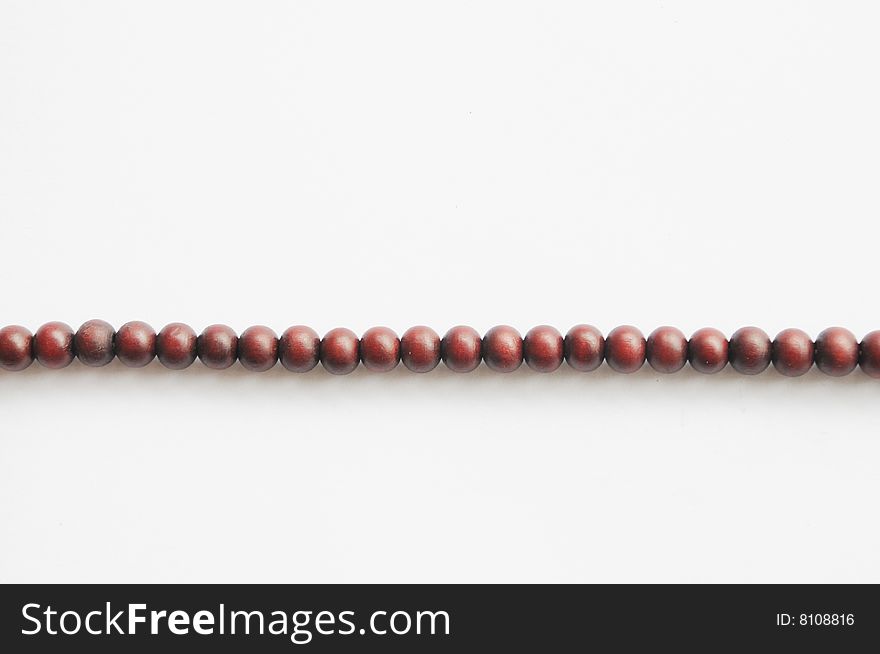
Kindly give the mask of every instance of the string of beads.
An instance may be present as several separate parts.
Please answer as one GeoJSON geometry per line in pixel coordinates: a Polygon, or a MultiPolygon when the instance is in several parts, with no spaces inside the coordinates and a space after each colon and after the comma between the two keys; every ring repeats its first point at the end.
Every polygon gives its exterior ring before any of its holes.
{"type": "Polygon", "coordinates": [[[427,373],[443,361],[449,369],[460,374],[475,370],[483,361],[491,370],[506,373],[518,369],[523,362],[536,372],[551,373],[565,362],[577,371],[588,372],[596,369],[605,361],[615,372],[633,373],[647,363],[659,373],[675,373],[689,364],[696,371],[707,374],[717,373],[729,363],[736,371],[748,375],[760,374],[772,364],[780,374],[795,377],[806,373],[815,365],[822,373],[837,377],[849,374],[858,366],[871,377],[880,378],[880,330],[871,332],[859,342],[849,329],[834,326],[821,332],[815,341],[799,329],[785,329],[772,340],[758,327],[742,327],[729,338],[714,328],[699,329],[688,339],[679,329],[666,326],[657,328],[646,338],[635,326],[619,326],[604,336],[596,327],[584,324],[573,327],[564,337],[553,327],[542,325],[529,330],[524,339],[513,326],[495,326],[482,337],[471,327],[455,326],[442,338],[430,327],[418,326],[408,329],[400,338],[388,327],[373,327],[360,336],[345,328],[332,329],[322,338],[309,326],[291,326],[279,336],[267,326],[251,326],[240,335],[226,325],[210,325],[198,337],[192,328],[182,323],[171,323],[157,333],[146,323],[139,321],[126,322],[118,331],[103,320],[89,320],[75,332],[65,322],[49,322],[33,333],[17,324],[0,329],[0,370],[22,371],[35,360],[48,369],[66,368],[75,359],[88,366],[101,367],[118,358],[126,367],[144,367],[155,358],[168,369],[184,369],[198,359],[210,369],[227,369],[237,361],[248,371],[267,371],[279,362],[291,372],[306,373],[321,363],[327,371],[338,376],[353,372],[361,363],[372,372],[388,372],[401,363],[412,372],[427,373]]]}

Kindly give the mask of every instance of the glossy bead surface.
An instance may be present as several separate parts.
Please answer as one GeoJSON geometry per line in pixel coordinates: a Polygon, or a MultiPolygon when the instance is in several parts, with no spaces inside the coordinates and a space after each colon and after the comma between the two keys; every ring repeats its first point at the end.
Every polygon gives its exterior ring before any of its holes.
{"type": "Polygon", "coordinates": [[[598,368],[604,359],[605,340],[601,332],[592,325],[581,324],[573,327],[568,331],[564,340],[564,355],[565,359],[571,367],[579,371],[586,372],[592,371],[598,368]]]}
{"type": "Polygon", "coordinates": [[[512,327],[505,325],[499,325],[490,329],[483,338],[482,349],[482,356],[488,367],[494,371],[504,373],[512,372],[519,368],[523,360],[523,341],[518,331],[512,327]]]}
{"type": "Polygon", "coordinates": [[[713,328],[702,328],[693,333],[688,343],[688,359],[693,369],[704,374],[714,374],[723,369],[728,364],[728,341],[722,332],[713,328]]]}
{"type": "Polygon", "coordinates": [[[461,373],[471,372],[480,365],[482,358],[482,339],[476,330],[467,326],[457,326],[448,330],[441,342],[441,357],[447,367],[454,372],[461,373]]]}
{"type": "Polygon", "coordinates": [[[187,368],[194,362],[197,355],[197,336],[193,329],[184,323],[171,323],[163,328],[158,334],[156,343],[157,357],[162,365],[170,369],[178,370],[187,368]]]}
{"type": "Polygon", "coordinates": [[[729,344],[729,360],[732,367],[742,374],[752,375],[761,373],[769,366],[772,356],[772,344],[767,334],[761,329],[754,327],[742,327],[731,336],[729,344]]]}
{"type": "Polygon", "coordinates": [[[416,326],[408,329],[403,335],[400,341],[401,360],[405,367],[414,373],[425,373],[431,371],[438,365],[441,355],[441,343],[439,335],[431,328],[424,326],[416,326]]]}
{"type": "Polygon", "coordinates": [[[78,359],[85,365],[92,367],[100,367],[109,364],[115,356],[114,351],[114,345],[115,331],[110,324],[102,320],[94,319],[83,323],[77,331],[74,337],[74,350],[78,359]]]}
{"type": "Polygon", "coordinates": [[[316,331],[309,327],[300,325],[290,327],[284,331],[279,341],[279,358],[283,366],[288,370],[299,373],[307,372],[315,368],[320,359],[320,338],[316,331]]]}
{"type": "Polygon", "coordinates": [[[150,363],[155,356],[156,346],[156,334],[152,327],[143,321],[132,321],[125,324],[117,331],[114,347],[117,358],[125,365],[129,367],[143,367],[150,363]]]}
{"type": "Polygon", "coordinates": [[[395,332],[387,327],[374,327],[367,330],[360,339],[360,357],[365,367],[369,370],[375,372],[389,372],[398,365],[400,358],[400,342],[395,332]]]}
{"type": "Polygon", "coordinates": [[[230,368],[237,360],[238,337],[236,333],[231,327],[221,324],[214,324],[204,329],[197,340],[197,354],[202,363],[208,368],[218,370],[230,368]]]}
{"type": "Polygon", "coordinates": [[[844,376],[852,372],[858,364],[859,354],[859,345],[854,335],[847,329],[840,327],[831,327],[820,333],[816,340],[814,352],[815,362],[820,371],[828,375],[837,377],[844,376]]]}
{"type": "Polygon", "coordinates": [[[238,359],[242,366],[253,372],[263,372],[273,368],[278,359],[278,338],[273,330],[266,326],[258,325],[247,328],[241,335],[238,342],[238,359]]]}
{"type": "Polygon", "coordinates": [[[874,378],[880,378],[880,330],[869,332],[862,340],[860,347],[860,352],[859,363],[864,373],[874,378]]]}
{"type": "Polygon", "coordinates": [[[559,368],[563,360],[564,354],[564,341],[559,331],[550,326],[542,325],[530,329],[523,340],[523,357],[527,365],[536,372],[547,373],[552,372],[559,368]]]}
{"type": "Polygon", "coordinates": [[[46,368],[55,369],[60,369],[69,365],[75,358],[73,347],[74,333],[70,326],[62,322],[53,321],[42,325],[34,335],[33,344],[34,356],[38,362],[46,368]]]}
{"type": "Polygon", "coordinates": [[[30,331],[24,327],[17,325],[10,325],[0,329],[0,369],[7,371],[22,371],[33,363],[33,337],[30,331]]]}
{"type": "Polygon", "coordinates": [[[643,366],[646,356],[646,341],[641,331],[632,326],[624,325],[613,329],[606,338],[605,345],[605,358],[609,366],[614,370],[621,373],[632,373],[637,371],[643,366]]]}
{"type": "Polygon", "coordinates": [[[809,335],[799,329],[789,328],[780,332],[772,342],[772,355],[771,359],[774,367],[780,374],[791,377],[796,377],[805,374],[812,368],[814,357],[814,345],[809,335]]]}
{"type": "Polygon", "coordinates": [[[656,329],[651,333],[646,342],[646,358],[650,366],[659,373],[675,373],[683,368],[688,358],[688,341],[682,332],[674,327],[664,326],[656,329]]]}
{"type": "Polygon", "coordinates": [[[353,372],[357,367],[360,361],[359,346],[359,340],[356,334],[347,328],[335,328],[326,333],[320,345],[321,362],[325,369],[333,375],[344,375],[353,372]]]}

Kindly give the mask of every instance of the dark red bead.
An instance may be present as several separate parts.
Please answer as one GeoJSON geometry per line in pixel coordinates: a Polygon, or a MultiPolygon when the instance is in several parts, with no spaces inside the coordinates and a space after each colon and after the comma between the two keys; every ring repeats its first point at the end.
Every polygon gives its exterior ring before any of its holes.
{"type": "Polygon", "coordinates": [[[482,358],[482,339],[476,330],[467,326],[457,326],[450,329],[443,338],[441,342],[441,357],[447,367],[454,372],[461,373],[471,372],[480,365],[482,358]]]}
{"type": "Polygon", "coordinates": [[[162,329],[157,336],[157,358],[167,368],[177,370],[186,368],[194,362],[197,355],[197,336],[193,329],[184,323],[171,323],[162,329]]]}
{"type": "Polygon", "coordinates": [[[816,340],[814,353],[816,366],[825,374],[836,377],[845,376],[854,370],[858,363],[859,357],[859,345],[854,335],[847,329],[840,327],[831,327],[820,333],[816,340]]]}
{"type": "Polygon", "coordinates": [[[534,327],[528,332],[523,340],[523,357],[527,365],[532,369],[538,372],[547,373],[555,371],[562,363],[564,355],[564,340],[559,331],[550,326],[543,325],[534,327]]]}
{"type": "Polygon", "coordinates": [[[777,335],[772,344],[772,362],[777,371],[785,376],[794,377],[800,376],[806,373],[812,368],[814,357],[814,345],[808,334],[798,329],[790,328],[782,331],[777,335]]]}
{"type": "Polygon", "coordinates": [[[573,327],[569,330],[564,340],[564,355],[566,360],[571,367],[579,371],[588,372],[597,369],[601,364],[604,358],[605,340],[600,331],[591,325],[582,324],[573,327]]]}
{"type": "Polygon", "coordinates": [[[728,341],[722,332],[713,328],[701,328],[692,335],[688,343],[688,359],[693,369],[704,374],[714,374],[723,369],[728,364],[728,341]]]}
{"type": "Polygon", "coordinates": [[[729,344],[729,360],[732,367],[742,374],[753,375],[761,373],[769,366],[772,356],[772,344],[767,334],[762,330],[756,327],[742,327],[731,336],[729,344]]]}
{"type": "Polygon", "coordinates": [[[0,329],[0,369],[8,371],[22,371],[33,363],[33,337],[30,331],[19,325],[10,325],[0,329]]]}
{"type": "Polygon", "coordinates": [[[880,378],[880,331],[872,331],[863,338],[860,347],[860,355],[859,362],[862,369],[866,374],[874,378],[880,378]]]}
{"type": "Polygon", "coordinates": [[[114,351],[114,345],[115,331],[110,324],[102,320],[94,319],[83,323],[77,331],[74,337],[74,350],[78,359],[85,365],[92,367],[100,367],[109,364],[115,356],[114,351]]]}
{"type": "Polygon", "coordinates": [[[483,338],[482,349],[483,358],[489,368],[496,372],[507,373],[514,371],[519,368],[523,360],[523,341],[518,331],[512,327],[501,324],[490,329],[483,338]]]}
{"type": "Polygon", "coordinates": [[[322,364],[327,371],[336,375],[344,375],[353,372],[357,367],[360,361],[359,340],[356,334],[347,328],[335,328],[326,333],[321,342],[320,351],[322,364]]]}
{"type": "Polygon", "coordinates": [[[306,326],[299,325],[290,327],[283,333],[279,341],[279,358],[283,366],[292,372],[303,373],[312,370],[318,363],[320,359],[320,337],[314,330],[306,326]]]}
{"type": "Polygon", "coordinates": [[[605,344],[605,358],[611,368],[620,373],[634,373],[643,366],[646,356],[646,341],[641,331],[632,326],[624,325],[614,329],[608,334],[605,344]]]}
{"type": "Polygon", "coordinates": [[[650,366],[659,373],[673,373],[682,369],[688,360],[688,341],[682,332],[674,327],[664,326],[656,329],[650,334],[646,342],[646,358],[650,366]]]}
{"type": "Polygon", "coordinates": [[[150,363],[155,356],[156,348],[156,334],[152,327],[145,322],[137,321],[132,321],[123,325],[117,332],[114,346],[117,358],[126,366],[138,368],[143,367],[150,363]]]}
{"type": "Polygon", "coordinates": [[[237,359],[238,337],[236,333],[231,327],[221,324],[214,324],[204,329],[197,341],[197,354],[199,358],[206,367],[219,370],[231,367],[237,359]]]}
{"type": "Polygon", "coordinates": [[[62,322],[48,322],[40,327],[34,336],[33,345],[34,355],[38,362],[48,369],[60,369],[69,365],[75,357],[73,348],[74,332],[70,326],[62,322]]]}
{"type": "Polygon", "coordinates": [[[238,342],[238,358],[242,366],[251,371],[258,372],[264,372],[274,367],[278,359],[278,338],[275,332],[267,326],[258,325],[247,328],[241,335],[238,342]]]}
{"type": "Polygon", "coordinates": [[[360,356],[365,367],[374,372],[387,372],[393,369],[398,365],[400,358],[400,342],[395,332],[386,327],[374,327],[367,330],[360,339],[360,356]]]}
{"type": "Polygon", "coordinates": [[[415,326],[407,330],[403,335],[400,342],[401,359],[405,367],[415,373],[425,373],[434,369],[439,364],[441,353],[441,342],[438,334],[431,328],[424,326],[415,326]]]}

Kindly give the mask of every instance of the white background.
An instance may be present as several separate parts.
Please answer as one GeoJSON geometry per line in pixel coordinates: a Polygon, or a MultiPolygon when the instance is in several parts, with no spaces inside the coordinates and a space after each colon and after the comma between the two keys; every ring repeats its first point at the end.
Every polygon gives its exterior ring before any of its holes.
{"type": "MultiPolygon", "coordinates": [[[[876,297],[880,158],[880,14],[875,3],[742,2],[738,3],[37,2],[0,3],[0,322],[36,327],[48,320],[164,323],[184,320],[199,331],[209,324],[334,327],[433,325],[441,334],[454,324],[530,326],[593,323],[606,332],[619,323],[723,329],[756,323],[772,335],[792,325],[812,333],[839,323],[861,335],[880,326],[876,297]]],[[[65,370],[0,373],[0,581],[125,582],[740,582],[880,582],[880,383],[857,371],[847,378],[718,375],[576,372],[455,375],[442,368],[420,377],[401,368],[387,375],[268,372],[144,369],[88,369],[76,362],[65,370]]]]}

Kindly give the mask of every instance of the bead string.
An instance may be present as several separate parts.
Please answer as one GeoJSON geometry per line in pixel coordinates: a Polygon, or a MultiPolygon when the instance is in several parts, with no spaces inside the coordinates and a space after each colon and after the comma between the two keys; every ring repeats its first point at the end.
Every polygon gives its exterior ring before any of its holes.
{"type": "Polygon", "coordinates": [[[321,363],[328,372],[339,375],[351,373],[361,363],[371,371],[388,372],[401,363],[412,372],[423,373],[433,370],[442,360],[452,372],[471,372],[483,362],[495,372],[513,372],[524,362],[533,370],[546,373],[558,369],[565,360],[574,370],[593,371],[605,361],[615,372],[633,373],[647,363],[659,373],[674,373],[689,363],[698,372],[712,374],[729,364],[740,373],[751,375],[763,372],[771,363],[780,374],[793,377],[805,374],[814,366],[829,376],[845,376],[858,366],[871,377],[880,378],[880,331],[872,331],[859,342],[849,330],[834,326],[821,332],[815,342],[801,329],[785,329],[772,340],[757,327],[742,327],[728,339],[717,329],[702,328],[687,339],[679,329],[666,326],[657,328],[646,339],[636,327],[620,325],[605,336],[592,325],[576,325],[563,337],[555,328],[544,325],[531,329],[524,338],[512,326],[495,326],[482,337],[471,326],[452,327],[442,339],[430,327],[418,326],[408,329],[401,338],[385,326],[370,328],[360,338],[348,328],[331,329],[323,338],[307,326],[291,326],[279,337],[268,326],[251,326],[239,336],[227,325],[211,325],[197,336],[193,329],[182,323],[170,323],[157,334],[146,322],[127,322],[118,331],[102,320],[89,320],[75,332],[65,322],[49,322],[33,333],[17,324],[0,329],[0,370],[21,371],[36,360],[46,368],[57,369],[70,365],[76,357],[86,366],[101,367],[117,358],[128,367],[144,367],[156,358],[168,369],[184,369],[198,359],[210,369],[225,369],[237,362],[250,371],[266,371],[279,362],[291,372],[307,372],[321,363]]]}

